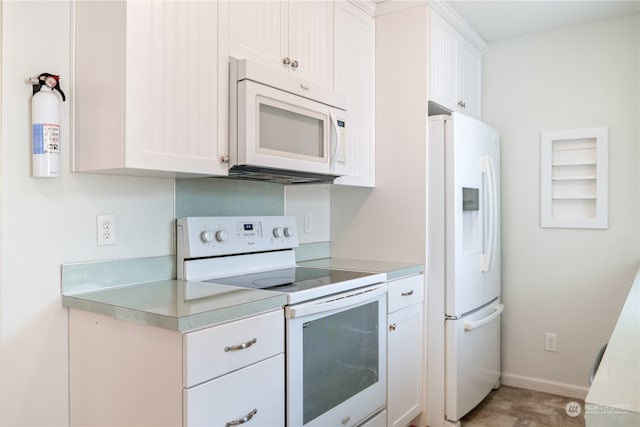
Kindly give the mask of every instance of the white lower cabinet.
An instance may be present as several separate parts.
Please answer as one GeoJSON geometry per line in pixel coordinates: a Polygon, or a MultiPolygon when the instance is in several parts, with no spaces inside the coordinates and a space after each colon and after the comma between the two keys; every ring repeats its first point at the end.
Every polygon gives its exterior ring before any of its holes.
{"type": "Polygon", "coordinates": [[[424,275],[422,274],[389,282],[389,302],[387,350],[387,426],[392,427],[404,427],[422,412],[423,368],[423,317],[424,275]]]}
{"type": "Polygon", "coordinates": [[[115,426],[154,425],[223,427],[247,423],[247,426],[282,427],[285,422],[284,316],[282,309],[185,333],[137,323],[70,308],[69,317],[70,385],[70,426],[110,425],[115,426]]]}
{"type": "Polygon", "coordinates": [[[200,385],[184,390],[184,426],[220,426],[239,425],[246,421],[247,426],[274,427],[281,427],[285,425],[284,395],[284,355],[280,354],[273,357],[200,385]]]}
{"type": "Polygon", "coordinates": [[[211,427],[223,427],[244,424],[267,427],[284,426],[285,414],[284,317],[281,310],[264,314],[185,334],[183,338],[184,362],[184,417],[183,426],[190,427],[202,426],[211,427]]]}

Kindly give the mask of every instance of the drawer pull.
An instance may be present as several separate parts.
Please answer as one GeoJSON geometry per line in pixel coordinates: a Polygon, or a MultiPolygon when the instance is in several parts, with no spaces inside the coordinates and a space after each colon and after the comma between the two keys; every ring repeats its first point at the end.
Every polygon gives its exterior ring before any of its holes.
{"type": "Polygon", "coordinates": [[[401,296],[409,296],[413,295],[414,291],[413,289],[411,290],[410,291],[401,293],[401,296]]]}
{"type": "Polygon", "coordinates": [[[257,412],[257,408],[255,409],[254,409],[241,419],[228,422],[225,425],[225,427],[229,427],[244,424],[250,421],[257,412]]]}
{"type": "Polygon", "coordinates": [[[239,345],[226,346],[224,350],[225,352],[241,350],[245,349],[250,347],[257,342],[257,338],[253,338],[253,339],[249,341],[239,345]]]}

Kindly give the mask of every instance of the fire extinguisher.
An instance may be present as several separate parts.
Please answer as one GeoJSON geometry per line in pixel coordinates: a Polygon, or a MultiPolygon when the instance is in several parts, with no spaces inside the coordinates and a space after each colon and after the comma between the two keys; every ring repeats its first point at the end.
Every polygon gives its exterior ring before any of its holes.
{"type": "Polygon", "coordinates": [[[32,110],[32,177],[56,177],[60,175],[60,103],[59,98],[55,91],[57,91],[64,102],[66,97],[59,84],[60,76],[48,73],[43,73],[28,80],[33,85],[32,110]]]}

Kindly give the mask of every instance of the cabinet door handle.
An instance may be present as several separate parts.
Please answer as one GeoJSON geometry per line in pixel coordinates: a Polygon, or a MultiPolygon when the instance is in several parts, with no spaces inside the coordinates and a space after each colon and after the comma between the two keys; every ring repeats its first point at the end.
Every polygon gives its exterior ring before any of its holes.
{"type": "Polygon", "coordinates": [[[401,296],[409,296],[413,295],[414,291],[413,288],[412,290],[405,292],[401,293],[401,296]]]}
{"type": "Polygon", "coordinates": [[[291,61],[289,57],[287,57],[283,58],[283,61],[282,61],[284,65],[289,66],[291,63],[291,61]]]}
{"type": "Polygon", "coordinates": [[[257,342],[257,338],[253,338],[253,339],[249,341],[242,344],[229,346],[226,346],[224,350],[225,352],[241,350],[245,349],[250,347],[257,342]]]}
{"type": "Polygon", "coordinates": [[[389,331],[395,331],[396,329],[396,325],[395,323],[390,325],[389,326],[389,331]]]}
{"type": "Polygon", "coordinates": [[[238,420],[234,420],[226,423],[224,427],[229,427],[244,424],[250,421],[257,412],[257,409],[258,408],[254,409],[245,416],[242,418],[238,420]]]}
{"type": "Polygon", "coordinates": [[[459,101],[458,102],[458,106],[462,108],[466,108],[466,103],[461,100],[459,101]]]}
{"type": "Polygon", "coordinates": [[[295,60],[291,62],[291,66],[293,69],[297,69],[299,65],[298,61],[296,60],[295,60]]]}

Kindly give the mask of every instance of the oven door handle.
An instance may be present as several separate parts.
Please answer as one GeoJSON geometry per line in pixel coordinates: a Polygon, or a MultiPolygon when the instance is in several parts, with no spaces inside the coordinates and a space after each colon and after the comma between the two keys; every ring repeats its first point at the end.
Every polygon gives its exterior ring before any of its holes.
{"type": "Polygon", "coordinates": [[[290,319],[330,311],[347,307],[358,305],[366,301],[374,299],[387,292],[387,287],[383,284],[373,286],[354,290],[307,303],[285,307],[285,317],[290,319]]]}

